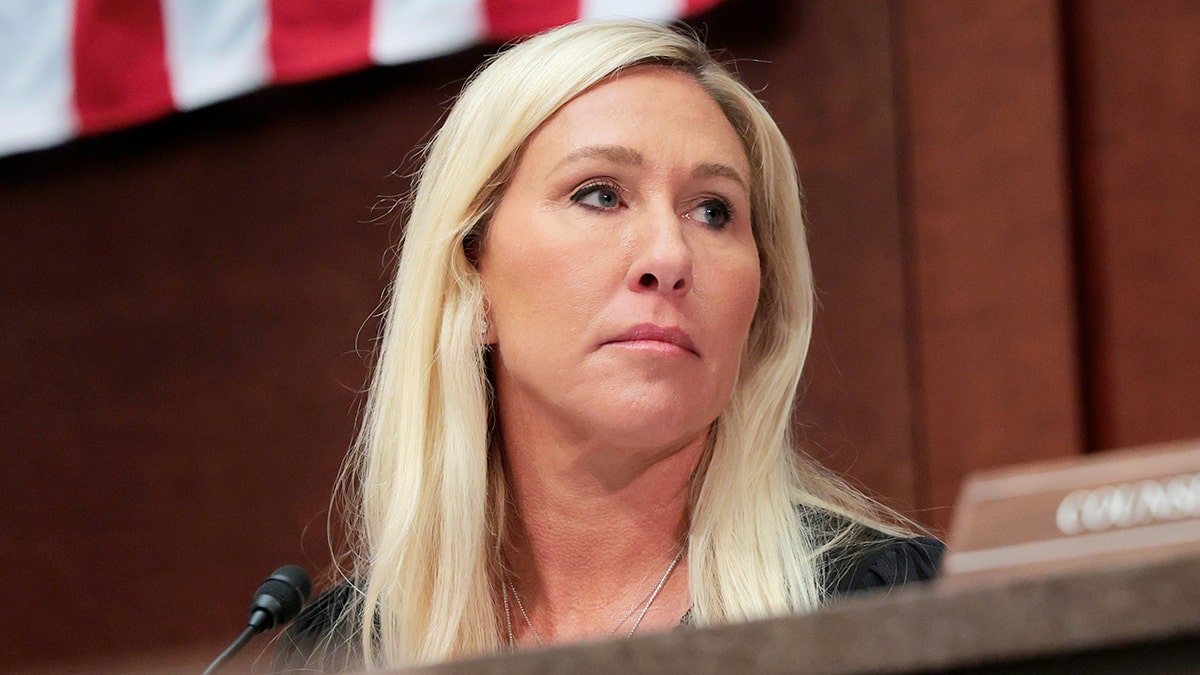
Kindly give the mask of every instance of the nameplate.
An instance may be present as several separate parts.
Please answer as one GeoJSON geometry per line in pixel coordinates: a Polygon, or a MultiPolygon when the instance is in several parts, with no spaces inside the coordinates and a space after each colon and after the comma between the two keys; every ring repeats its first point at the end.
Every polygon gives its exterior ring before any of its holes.
{"type": "Polygon", "coordinates": [[[943,565],[942,575],[952,578],[978,575],[999,576],[1056,571],[1132,559],[1147,559],[1200,548],[1200,441],[1097,453],[1078,457],[974,473],[964,484],[949,537],[950,550],[943,565]]]}

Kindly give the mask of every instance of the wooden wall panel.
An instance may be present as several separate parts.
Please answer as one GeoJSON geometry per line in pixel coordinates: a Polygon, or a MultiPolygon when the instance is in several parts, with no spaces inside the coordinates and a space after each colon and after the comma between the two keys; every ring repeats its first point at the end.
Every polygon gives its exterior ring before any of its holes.
{"type": "Polygon", "coordinates": [[[938,506],[952,504],[961,478],[974,469],[1079,452],[1081,440],[1071,229],[1067,196],[1066,138],[1062,113],[1061,42],[1057,4],[1044,0],[955,3],[915,0],[897,5],[904,139],[905,203],[910,256],[916,409],[920,452],[929,471],[926,503],[938,506]]]}
{"type": "Polygon", "coordinates": [[[805,192],[812,258],[819,305],[800,408],[800,421],[807,452],[829,467],[845,472],[878,498],[929,523],[929,517],[913,510],[923,505],[917,482],[925,469],[916,465],[912,420],[914,402],[909,370],[910,346],[905,339],[909,319],[905,290],[905,249],[899,198],[898,142],[890,7],[881,3],[798,2],[802,32],[791,48],[803,57],[766,91],[772,108],[792,140],[805,192]]]}
{"type": "Polygon", "coordinates": [[[0,162],[0,370],[0,443],[5,456],[0,478],[0,567],[5,573],[0,631],[5,637],[0,670],[42,663],[208,643],[210,653],[243,626],[251,591],[278,565],[295,561],[316,572],[328,566],[325,513],[337,468],[352,437],[357,395],[367,373],[354,346],[369,350],[374,329],[367,321],[381,296],[389,243],[399,233],[389,221],[369,223],[376,195],[405,191],[408,182],[387,176],[431,130],[448,95],[443,84],[467,76],[483,54],[479,51],[451,59],[262,93],[130,131],[0,162]]]}
{"type": "Polygon", "coordinates": [[[1074,121],[1077,126],[1078,203],[1081,214],[1081,250],[1085,259],[1084,332],[1090,364],[1089,395],[1092,442],[1095,449],[1117,448],[1167,440],[1200,437],[1200,273],[1200,81],[1200,3],[1166,0],[1154,3],[1072,2],[1069,25],[1074,45],[1074,121]]]}

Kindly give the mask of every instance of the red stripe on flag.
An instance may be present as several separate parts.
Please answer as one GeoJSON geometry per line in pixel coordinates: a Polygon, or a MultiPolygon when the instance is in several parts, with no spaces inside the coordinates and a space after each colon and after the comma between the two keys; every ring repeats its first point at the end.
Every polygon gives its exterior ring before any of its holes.
{"type": "Polygon", "coordinates": [[[73,45],[74,96],[82,133],[89,133],[107,130],[162,116],[174,110],[166,61],[163,18],[158,0],[76,0],[73,45]]]}
{"type": "Polygon", "coordinates": [[[685,0],[684,16],[690,16],[704,11],[714,6],[723,0],[685,0]]]}
{"type": "Polygon", "coordinates": [[[287,82],[307,79],[359,69],[371,63],[370,52],[372,0],[270,0],[270,22],[269,51],[273,64],[275,81],[287,82]]]}
{"type": "Polygon", "coordinates": [[[505,40],[534,34],[550,28],[572,22],[578,19],[580,14],[580,0],[565,0],[558,2],[548,2],[544,0],[485,0],[484,7],[487,24],[487,37],[494,40],[505,40]]]}

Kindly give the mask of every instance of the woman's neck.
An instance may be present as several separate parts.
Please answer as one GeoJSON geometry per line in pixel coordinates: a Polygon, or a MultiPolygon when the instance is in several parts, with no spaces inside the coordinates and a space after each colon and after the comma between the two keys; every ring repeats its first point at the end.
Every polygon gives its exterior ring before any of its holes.
{"type": "MultiPolygon", "coordinates": [[[[505,434],[504,461],[510,508],[505,545],[508,578],[542,641],[603,637],[640,602],[644,603],[677,558],[685,541],[688,524],[687,504],[692,476],[703,453],[707,438],[706,432],[677,447],[655,452],[596,447],[592,444],[568,444],[525,434],[514,440],[505,434]]],[[[682,560],[663,583],[639,630],[676,624],[688,607],[686,559],[682,560]]],[[[516,635],[535,642],[522,614],[510,607],[510,616],[516,635]]],[[[618,629],[617,634],[627,633],[641,611],[640,607],[618,629]]]]}

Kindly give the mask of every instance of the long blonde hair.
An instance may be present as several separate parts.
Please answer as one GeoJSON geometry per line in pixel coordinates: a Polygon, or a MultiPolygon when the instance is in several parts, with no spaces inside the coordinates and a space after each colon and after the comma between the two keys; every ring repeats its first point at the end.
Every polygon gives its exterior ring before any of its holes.
{"type": "Polygon", "coordinates": [[[654,25],[631,22],[577,23],[536,36],[496,56],[470,80],[430,145],[417,182],[360,435],[346,473],[356,495],[353,526],[358,542],[352,577],[361,595],[351,616],[368,667],[395,667],[494,652],[502,648],[495,604],[504,481],[492,439],[490,390],[485,353],[478,336],[485,298],[473,258],[525,141],[559,108],[591,87],[633,66],[655,65],[688,73],[714,98],[741,139],[752,169],[752,219],[761,263],[762,285],[738,380],[727,407],[713,425],[708,447],[693,481],[688,557],[693,622],[702,625],[812,610],[821,597],[820,547],[831,538],[818,530],[829,522],[805,514],[834,512],[860,522],[876,522],[870,503],[794,452],[791,432],[793,402],[809,342],[813,315],[813,287],[795,165],[783,135],[758,99],[711,57],[696,37],[654,25]]]}

